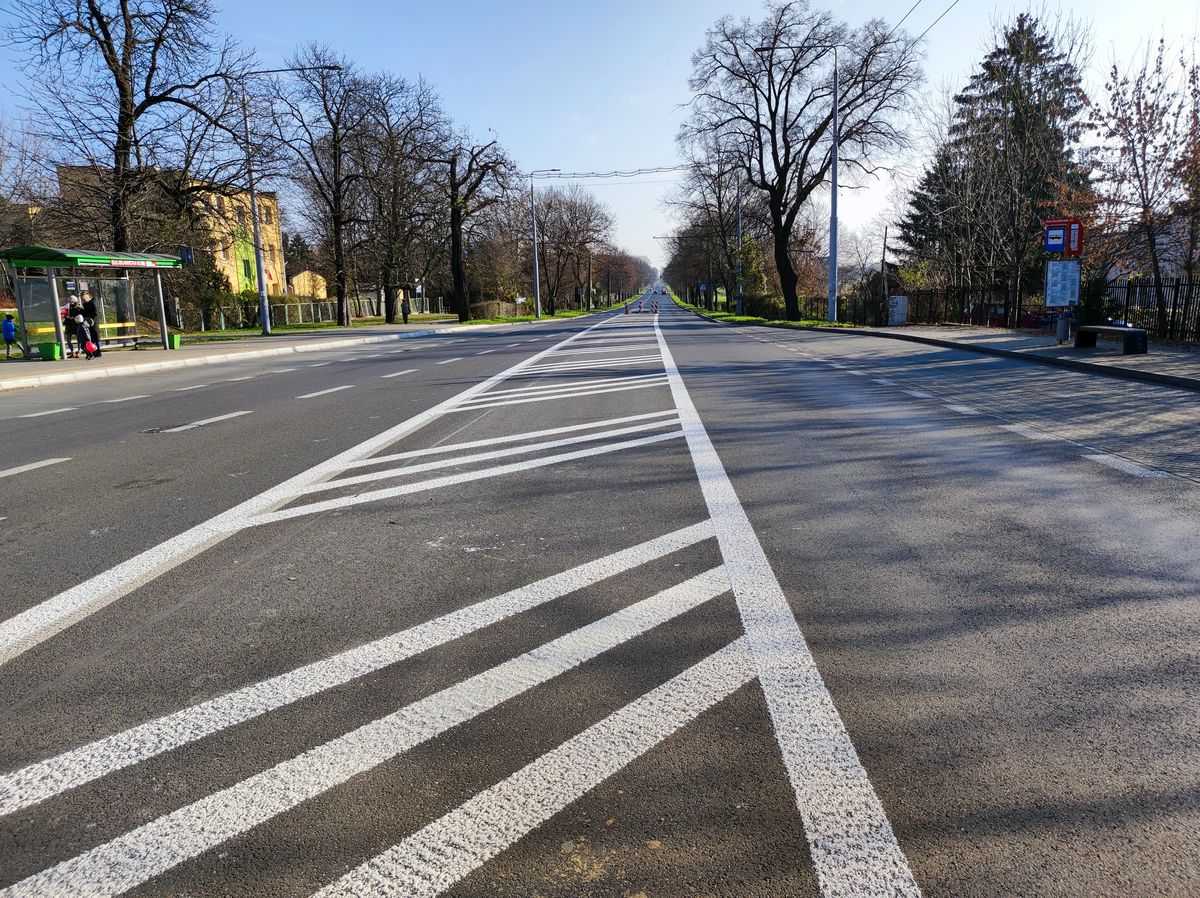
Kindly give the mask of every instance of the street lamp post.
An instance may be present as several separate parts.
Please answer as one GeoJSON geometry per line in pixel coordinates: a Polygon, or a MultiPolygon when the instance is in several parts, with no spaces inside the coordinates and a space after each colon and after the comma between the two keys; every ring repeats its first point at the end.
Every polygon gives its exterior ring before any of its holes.
{"type": "Polygon", "coordinates": [[[538,242],[536,218],[536,206],[533,180],[536,175],[561,172],[558,168],[533,170],[529,174],[531,206],[531,239],[533,255],[533,273],[535,304],[535,317],[541,319],[540,284],[540,277],[538,255],[538,242]]]}
{"type": "Polygon", "coordinates": [[[341,71],[341,65],[328,65],[256,70],[245,72],[240,76],[243,125],[243,137],[245,145],[248,190],[259,304],[261,331],[264,336],[271,336],[270,312],[265,280],[265,266],[260,221],[258,195],[249,125],[249,102],[245,79],[261,75],[317,71],[330,72],[341,71]]]}

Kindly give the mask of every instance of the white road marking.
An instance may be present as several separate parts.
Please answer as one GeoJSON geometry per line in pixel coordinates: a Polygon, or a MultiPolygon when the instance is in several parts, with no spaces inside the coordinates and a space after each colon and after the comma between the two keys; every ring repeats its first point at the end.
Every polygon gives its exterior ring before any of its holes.
{"type": "Polygon", "coordinates": [[[948,403],[944,406],[950,410],[965,416],[976,416],[982,413],[971,407],[965,405],[948,403]]]}
{"type": "Polygon", "coordinates": [[[297,399],[309,399],[319,397],[355,387],[351,384],[349,385],[343,385],[305,394],[295,397],[297,399]]]}
{"type": "Polygon", "coordinates": [[[492,349],[487,349],[474,354],[479,355],[489,354],[498,351],[494,348],[492,349]]]}
{"type": "Polygon", "coordinates": [[[522,343],[519,342],[515,343],[507,344],[506,348],[511,348],[520,346],[521,344],[522,343]]]}
{"type": "Polygon", "coordinates": [[[713,524],[788,775],[795,794],[824,898],[876,895],[894,898],[918,898],[920,892],[882,806],[861,763],[778,580],[694,406],[656,319],[655,329],[693,463],[713,524]]]}
{"type": "Polygon", "coordinates": [[[182,392],[205,388],[212,385],[207,383],[201,383],[203,384],[198,384],[181,388],[177,388],[171,391],[178,392],[182,392]]]}
{"type": "Polygon", "coordinates": [[[828,362],[827,364],[831,367],[838,369],[844,369],[846,366],[837,362],[828,362]]]}
{"type": "Polygon", "coordinates": [[[664,417],[676,417],[676,412],[673,408],[669,410],[636,415],[528,432],[505,436],[481,439],[467,442],[430,447],[364,459],[348,464],[346,468],[355,468],[426,456],[432,454],[457,452],[492,445],[516,442],[564,433],[595,429],[602,427],[664,417]]]}
{"type": "Polygon", "coordinates": [[[493,390],[479,396],[477,400],[486,400],[494,398],[506,398],[522,395],[534,395],[540,392],[555,391],[566,389],[581,389],[617,383],[633,382],[664,377],[662,371],[638,375],[619,375],[601,378],[592,378],[564,383],[528,385],[513,389],[493,390]]]}
{"type": "MultiPolygon", "coordinates": [[[[250,525],[263,525],[291,519],[314,513],[383,500],[472,481],[490,478],[585,458],[639,447],[678,438],[683,432],[671,432],[564,453],[560,453],[520,462],[435,478],[404,485],[290,507],[260,515],[250,521],[250,525]]],[[[292,498],[300,498],[298,493],[292,498]]]]}
{"type": "Polygon", "coordinates": [[[404,840],[315,893],[314,898],[434,898],[709,709],[754,678],[744,636],[618,710],[404,840]]]}
{"type": "Polygon", "coordinates": [[[867,372],[858,370],[849,370],[848,373],[852,375],[859,376],[867,376],[867,372]]]}
{"type": "Polygon", "coordinates": [[[287,373],[295,371],[300,369],[294,367],[286,367],[288,368],[275,369],[272,371],[266,373],[287,373]]]}
{"type": "Polygon", "coordinates": [[[1021,424],[1008,424],[999,426],[1004,429],[1028,439],[1036,441],[1064,441],[1065,438],[1049,433],[1021,424]]]}
{"type": "MultiPolygon", "coordinates": [[[[445,689],[150,822],[93,849],[18,882],[1,892],[7,898],[53,895],[59,898],[120,894],[383,763],[682,614],[730,590],[721,568],[715,568],[445,689]]],[[[718,653],[711,676],[723,684],[726,696],[749,678],[745,665],[734,664],[718,653]]],[[[696,715],[694,700],[687,707],[696,715]]]]}
{"type": "Polygon", "coordinates": [[[556,352],[553,356],[573,356],[578,355],[651,350],[657,347],[649,340],[638,342],[622,343],[612,346],[586,347],[575,349],[567,349],[556,352]]]}
{"type": "Polygon", "coordinates": [[[309,487],[304,491],[305,495],[429,471],[443,469],[449,465],[461,465],[541,451],[653,430],[677,425],[677,419],[663,419],[657,421],[543,442],[527,444],[460,456],[449,459],[443,458],[411,465],[326,481],[309,487]]]}
{"type": "Polygon", "coordinates": [[[106,400],[101,400],[101,402],[111,404],[136,400],[146,398],[150,398],[150,394],[139,394],[136,395],[106,400]]]}
{"type": "Polygon", "coordinates": [[[226,382],[239,382],[254,379],[260,375],[254,374],[256,375],[247,375],[228,379],[226,382]]]}
{"type": "Polygon", "coordinates": [[[416,372],[418,369],[410,368],[380,376],[384,379],[393,378],[416,372]]]}
{"type": "Polygon", "coordinates": [[[161,543],[7,619],[0,623],[0,664],[6,663],[37,645],[248,526],[257,515],[292,500],[297,492],[308,485],[334,475],[351,463],[374,454],[453,410],[457,404],[487,390],[546,356],[552,349],[574,340],[585,330],[573,334],[553,346],[539,352],[353,447],[161,543]]]}
{"type": "Polygon", "coordinates": [[[30,463],[4,470],[0,470],[0,478],[18,475],[24,473],[52,465],[65,462],[70,461],[71,457],[65,457],[61,458],[52,458],[30,463]]]}
{"type": "Polygon", "coordinates": [[[1119,456],[1104,454],[1090,454],[1083,457],[1089,460],[1104,465],[1135,477],[1144,478],[1156,478],[1170,476],[1167,472],[1149,468],[1138,464],[1119,456]]]}
{"type": "Polygon", "coordinates": [[[444,365],[463,360],[463,357],[456,357],[439,361],[434,364],[440,365],[444,365]]]}
{"type": "Polygon", "coordinates": [[[544,364],[527,370],[524,374],[539,374],[553,372],[585,370],[596,368],[612,367],[627,364],[639,364],[651,361],[661,361],[657,354],[633,357],[626,357],[593,361],[552,364],[544,364]]]}
{"type": "Polygon", "coordinates": [[[933,398],[933,395],[924,391],[908,389],[903,389],[902,392],[915,398],[925,399],[929,399],[933,398]]]}
{"type": "Polygon", "coordinates": [[[20,415],[15,417],[22,418],[33,418],[57,414],[73,411],[78,409],[78,407],[64,407],[45,411],[20,415]]]}
{"type": "Polygon", "coordinates": [[[330,360],[323,362],[315,363],[304,366],[308,368],[312,368],[325,366],[331,364],[330,360]]]}
{"type": "Polygon", "coordinates": [[[254,413],[249,410],[244,410],[230,413],[198,421],[172,428],[162,430],[161,433],[177,433],[187,431],[215,423],[254,413]]]}
{"type": "Polygon", "coordinates": [[[435,619],[186,708],[0,776],[0,816],[10,814],[101,777],[384,668],[470,634],[498,622],[696,544],[714,536],[710,521],[704,521],[578,566],[452,612],[435,619]]]}
{"type": "Polygon", "coordinates": [[[896,382],[892,380],[885,378],[872,378],[875,383],[887,386],[895,386],[896,382]]]}
{"type": "Polygon", "coordinates": [[[511,405],[571,398],[579,398],[610,393],[665,386],[666,382],[660,374],[654,381],[643,381],[627,385],[618,385],[582,390],[564,390],[523,397],[515,397],[498,400],[494,402],[476,401],[461,406],[459,410],[465,411],[469,410],[493,408],[511,405]]]}

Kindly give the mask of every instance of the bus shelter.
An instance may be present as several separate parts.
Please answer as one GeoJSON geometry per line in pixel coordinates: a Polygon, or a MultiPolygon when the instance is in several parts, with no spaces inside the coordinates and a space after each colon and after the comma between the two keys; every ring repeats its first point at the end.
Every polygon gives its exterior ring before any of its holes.
{"type": "Polygon", "coordinates": [[[27,358],[37,352],[44,358],[64,358],[67,350],[63,320],[70,303],[87,295],[97,303],[97,327],[102,344],[114,342],[137,344],[139,325],[152,328],[155,321],[163,348],[171,348],[173,342],[168,333],[161,271],[183,267],[177,256],[65,249],[40,246],[23,246],[0,251],[0,258],[7,264],[17,307],[23,350],[27,358]],[[137,272],[154,273],[153,293],[136,277],[137,272]]]}

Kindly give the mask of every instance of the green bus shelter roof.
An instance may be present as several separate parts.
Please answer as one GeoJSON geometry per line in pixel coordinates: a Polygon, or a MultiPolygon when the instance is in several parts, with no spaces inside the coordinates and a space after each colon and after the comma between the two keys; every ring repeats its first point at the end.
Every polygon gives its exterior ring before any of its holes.
{"type": "Polygon", "coordinates": [[[86,250],[68,249],[39,246],[23,246],[0,251],[0,258],[15,268],[116,268],[120,269],[153,268],[182,268],[181,259],[176,256],[134,253],[120,253],[97,250],[86,250]]]}

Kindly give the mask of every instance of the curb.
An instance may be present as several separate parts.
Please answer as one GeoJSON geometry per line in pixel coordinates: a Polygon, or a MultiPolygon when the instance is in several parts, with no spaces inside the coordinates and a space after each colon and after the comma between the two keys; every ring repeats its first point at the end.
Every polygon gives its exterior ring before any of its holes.
{"type": "MultiPolygon", "coordinates": [[[[442,328],[393,334],[346,338],[307,344],[275,347],[239,352],[216,353],[187,359],[167,360],[110,368],[97,368],[76,372],[67,372],[28,377],[0,380],[0,391],[69,383],[83,382],[158,371],[210,365],[243,360],[326,350],[368,344],[463,332],[463,325],[450,328],[442,328]]],[[[477,330],[511,326],[504,324],[483,324],[468,326],[477,330]]]]}
{"type": "Polygon", "coordinates": [[[1019,360],[1118,379],[1170,386],[1200,393],[1200,379],[1120,367],[1103,365],[1051,356],[1042,356],[998,348],[973,345],[964,345],[958,342],[910,334],[889,333],[876,330],[856,328],[838,328],[815,326],[793,326],[765,323],[761,324],[729,322],[718,320],[690,309],[696,316],[716,324],[735,327],[768,327],[793,331],[804,330],[830,334],[867,336],[911,342],[1019,360]]]}

